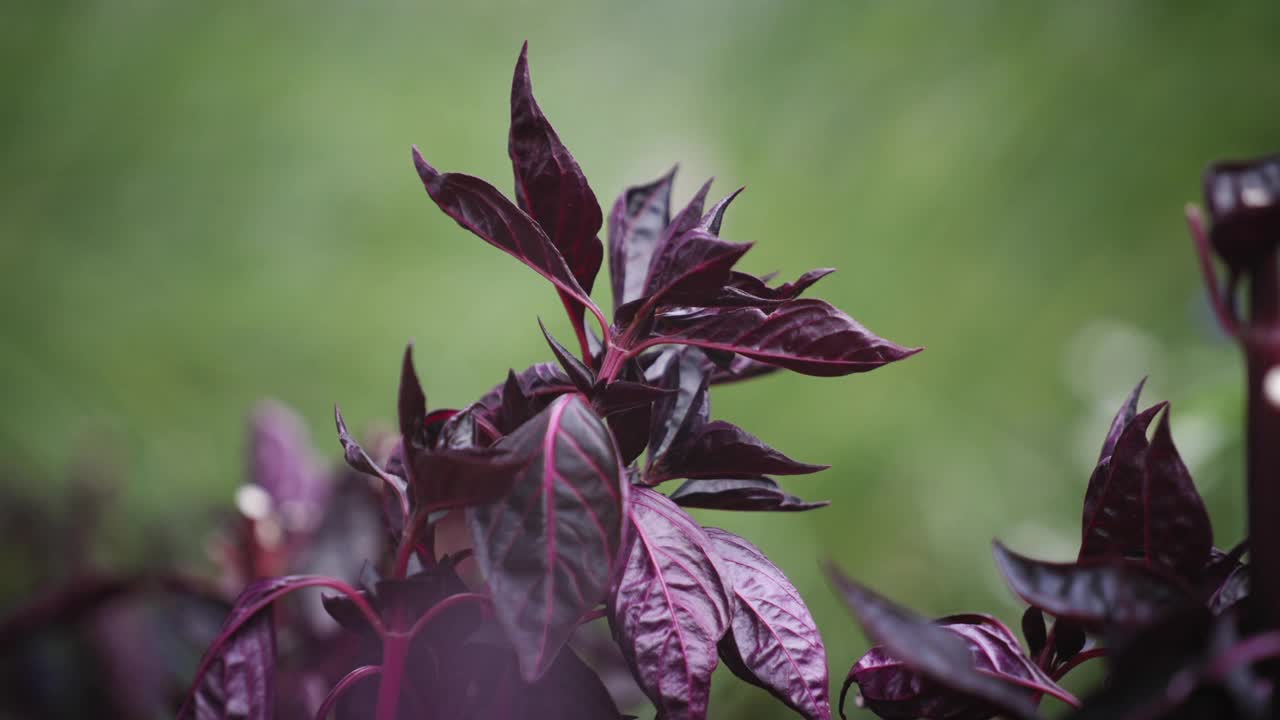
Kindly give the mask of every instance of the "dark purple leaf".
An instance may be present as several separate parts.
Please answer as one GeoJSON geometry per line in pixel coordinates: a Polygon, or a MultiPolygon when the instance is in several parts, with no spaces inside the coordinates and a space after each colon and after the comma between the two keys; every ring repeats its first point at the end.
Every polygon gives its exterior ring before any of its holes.
{"type": "Polygon", "coordinates": [[[1088,560],[1073,564],[1037,561],[1014,553],[998,542],[993,545],[997,564],[1013,592],[1027,602],[1055,616],[1081,625],[1089,631],[1113,624],[1127,626],[1147,624],[1187,600],[1187,593],[1174,578],[1142,564],[1115,558],[1088,560]]]}
{"type": "Polygon", "coordinates": [[[515,174],[515,194],[518,206],[538,223],[564,259],[581,287],[590,293],[602,260],[603,248],[597,236],[602,224],[601,209],[579,165],[561,141],[534,98],[529,72],[526,43],[522,48],[514,73],[511,100],[511,122],[509,138],[509,152],[515,174]]]}
{"type": "Polygon", "coordinates": [[[419,381],[414,365],[412,355],[413,345],[408,345],[404,351],[398,398],[398,409],[399,427],[406,450],[406,457],[412,458],[416,452],[428,446],[426,435],[425,421],[427,413],[427,400],[419,381]]]}
{"type": "Polygon", "coordinates": [[[615,309],[642,296],[646,277],[653,255],[663,231],[668,225],[670,218],[670,193],[676,169],[674,167],[668,174],[649,184],[629,188],[617,199],[609,217],[609,246],[611,279],[615,309]]]}
{"type": "Polygon", "coordinates": [[[672,478],[708,478],[744,476],[759,474],[793,475],[815,473],[830,467],[798,462],[768,446],[749,433],[725,421],[711,421],[695,430],[693,435],[679,445],[677,450],[661,456],[646,471],[646,482],[656,484],[672,478]]]}
{"type": "Polygon", "coordinates": [[[771,288],[767,285],[765,280],[746,273],[733,272],[728,286],[737,291],[747,298],[758,301],[782,301],[794,299],[815,283],[835,271],[835,268],[821,268],[805,272],[796,280],[771,288]]]}
{"type": "Polygon", "coordinates": [[[675,720],[706,718],[712,673],[717,663],[717,644],[724,636],[732,619],[731,588],[709,537],[686,513],[661,494],[642,487],[634,487],[628,504],[632,530],[628,551],[608,607],[612,630],[640,685],[657,708],[659,717],[675,720]]]}
{"type": "Polygon", "coordinates": [[[782,490],[777,483],[767,477],[750,477],[726,479],[696,479],[687,481],[669,496],[671,500],[684,507],[725,510],[787,512],[805,511],[828,506],[830,501],[807,502],[782,490]]]}
{"type": "MultiPolygon", "coordinates": [[[[1109,458],[1101,462],[1091,477],[1085,500],[1080,559],[1107,557],[1139,558],[1194,582],[1202,569],[1212,546],[1212,530],[1206,509],[1172,441],[1167,410],[1160,420],[1151,441],[1147,441],[1146,432],[1151,421],[1168,404],[1161,403],[1133,417],[1118,435],[1109,458]]],[[[1127,415],[1128,402],[1117,419],[1127,415]]]]}
{"type": "Polygon", "coordinates": [[[724,310],[709,310],[680,316],[666,315],[660,318],[653,338],[645,342],[644,346],[670,343],[694,345],[704,349],[738,353],[749,358],[805,374],[819,376],[836,376],[868,371],[915,354],[921,349],[907,349],[873,335],[854,320],[826,302],[812,299],[799,299],[786,302],[769,314],[755,308],[735,308],[724,310]]]}
{"type": "Polygon", "coordinates": [[[707,180],[684,207],[672,217],[663,229],[651,253],[650,259],[640,274],[636,296],[628,299],[633,301],[647,294],[643,289],[649,286],[655,259],[662,254],[664,249],[682,235],[697,227],[702,216],[703,207],[713,180],[707,180]]]}
{"type": "Polygon", "coordinates": [[[336,428],[338,433],[340,443],[343,448],[345,461],[351,468],[359,472],[383,478],[388,476],[386,472],[375,463],[351,435],[339,408],[335,405],[334,411],[336,428]]]}
{"type": "Polygon", "coordinates": [[[1032,606],[1026,609],[1021,619],[1021,627],[1028,646],[1029,655],[1033,657],[1038,656],[1047,643],[1047,636],[1046,625],[1043,613],[1039,608],[1032,606]]]}
{"type": "Polygon", "coordinates": [[[497,420],[496,426],[501,433],[508,434],[512,432],[538,413],[542,408],[535,404],[527,394],[514,371],[510,369],[502,391],[502,401],[497,420]]]}
{"type": "Polygon", "coordinates": [[[1213,614],[1222,614],[1249,596],[1249,567],[1241,563],[1230,572],[1208,599],[1207,606],[1213,614]]]}
{"type": "Polygon", "coordinates": [[[844,694],[852,683],[858,683],[864,703],[883,718],[940,718],[963,717],[985,718],[998,713],[1014,718],[1039,718],[1028,689],[1044,693],[1055,687],[1049,679],[1033,676],[1034,666],[1022,656],[1011,636],[1004,642],[998,633],[985,632],[980,628],[961,634],[954,629],[931,622],[852,581],[832,567],[827,570],[840,593],[871,639],[879,644],[853,666],[842,690],[841,711],[843,715],[844,694]]]}
{"type": "MultiPolygon", "coordinates": [[[[538,363],[517,374],[517,378],[525,394],[533,400],[539,411],[549,405],[552,400],[561,395],[576,390],[571,380],[556,363],[538,363]]],[[[499,416],[503,402],[505,382],[498,384],[476,402],[481,416],[494,420],[499,416]]]]}
{"type": "Polygon", "coordinates": [[[414,484],[415,512],[433,512],[445,509],[471,506],[493,502],[504,496],[509,491],[519,469],[524,465],[525,459],[503,448],[440,449],[421,453],[414,464],[414,484]]]}
{"type": "Polygon", "coordinates": [[[611,434],[580,395],[567,395],[556,399],[547,409],[500,442],[498,447],[525,460],[507,496],[494,504],[467,509],[477,561],[490,587],[497,619],[519,655],[522,677],[532,682],[548,668],[583,614],[603,601],[624,529],[624,503],[628,488],[611,434]]]}
{"type": "Polygon", "coordinates": [[[1062,662],[1073,657],[1083,649],[1087,640],[1086,634],[1082,628],[1068,621],[1060,619],[1055,621],[1054,628],[1054,652],[1057,659],[1062,662]]]}
{"type": "Polygon", "coordinates": [[[641,407],[649,407],[656,401],[671,395],[674,391],[640,382],[620,380],[608,384],[598,392],[597,405],[602,415],[609,415],[641,407]]]}
{"type": "Polygon", "coordinates": [[[648,443],[649,455],[646,464],[650,467],[686,442],[708,422],[710,409],[705,355],[695,348],[681,348],[665,352],[650,368],[650,372],[658,375],[656,382],[658,386],[674,392],[654,403],[650,423],[648,443]]]}
{"type": "Polygon", "coordinates": [[[726,368],[717,367],[712,370],[710,378],[711,385],[724,384],[757,378],[777,372],[782,368],[775,365],[771,365],[738,355],[734,355],[726,368]]]}
{"type": "Polygon", "coordinates": [[[728,207],[745,189],[745,187],[740,187],[728,196],[717,202],[699,221],[695,227],[699,229],[703,229],[708,231],[713,235],[719,234],[724,215],[728,207]]]}
{"type": "MultiPolygon", "coordinates": [[[[653,405],[642,404],[631,409],[612,413],[607,419],[608,425],[616,440],[622,463],[628,467],[645,449],[649,436],[650,421],[653,405]]],[[[624,365],[618,378],[627,382],[640,382],[646,377],[637,358],[631,358],[624,365]]]]}
{"type": "Polygon", "coordinates": [[[492,186],[480,179],[460,173],[440,173],[429,165],[415,146],[413,153],[415,165],[426,190],[435,203],[461,226],[498,248],[522,261],[552,283],[565,295],[586,307],[604,324],[600,311],[592,302],[562,255],[536,222],[508,200],[492,186]]]}
{"type": "Polygon", "coordinates": [[[589,393],[595,382],[595,374],[580,360],[550,335],[543,323],[539,319],[539,326],[547,342],[560,365],[575,386],[580,392],[589,393]]]}
{"type": "MultiPolygon", "coordinates": [[[[698,305],[705,299],[714,297],[728,283],[732,266],[753,246],[749,243],[733,243],[727,242],[704,230],[695,229],[681,234],[662,247],[654,259],[646,285],[643,303],[649,307],[680,303],[698,305]]],[[[627,324],[630,320],[620,307],[617,322],[627,324]]]]}
{"type": "Polygon", "coordinates": [[[566,647],[560,652],[552,666],[538,682],[526,688],[521,699],[518,717],[530,720],[618,720],[622,717],[610,693],[595,671],[581,660],[571,648],[566,647]]]}
{"type": "Polygon", "coordinates": [[[766,690],[810,720],[825,720],[830,717],[827,658],[819,631],[800,594],[779,569],[755,546],[734,534],[715,528],[705,528],[733,590],[734,604],[731,630],[720,643],[720,653],[726,664],[739,677],[766,690]]]}
{"type": "Polygon", "coordinates": [[[1099,458],[1099,464],[1109,460],[1124,429],[1130,425],[1136,417],[1139,398],[1146,381],[1145,376],[1130,393],[1114,418],[1106,436],[1099,458]]]}

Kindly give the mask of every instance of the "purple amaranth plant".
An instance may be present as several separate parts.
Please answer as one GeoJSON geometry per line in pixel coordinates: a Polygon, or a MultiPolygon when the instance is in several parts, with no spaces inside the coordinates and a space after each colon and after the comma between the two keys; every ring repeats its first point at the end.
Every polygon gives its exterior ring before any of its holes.
{"type": "Polygon", "coordinates": [[[373,558],[359,586],[338,578],[308,575],[259,579],[242,593],[198,669],[181,718],[268,718],[281,703],[273,605],[301,588],[326,588],[325,610],[360,643],[343,675],[314,707],[314,717],[439,718],[619,718],[619,710],[594,669],[583,662],[570,643],[581,626],[603,617],[634,679],[665,719],[707,717],[712,670],[722,661],[740,678],[769,692],[807,719],[829,718],[827,659],[818,629],[797,590],[757,547],[729,532],[700,526],[682,507],[793,512],[821,507],[785,493],[771,476],[809,474],[826,468],[790,458],[736,425],[710,418],[710,386],[755,377],[783,368],[814,376],[839,376],[871,370],[918,352],[879,338],[836,307],[800,295],[831,270],[814,270],[780,286],[734,268],[750,246],[720,237],[725,212],[740,190],[705,209],[709,182],[680,210],[671,203],[675,171],[624,192],[608,215],[608,254],[613,293],[612,322],[590,296],[606,251],[597,235],[606,221],[590,186],[533,97],[525,49],[516,63],[509,144],[515,179],[515,203],[478,177],[437,171],[415,147],[413,162],[430,198],[462,227],[519,260],[553,284],[567,311],[579,349],[576,355],[542,329],[555,360],[515,372],[474,403],[462,409],[430,409],[408,349],[403,358],[398,399],[399,443],[380,463],[356,443],[336,409],[335,420],[348,465],[381,482],[387,552],[373,558]],[[470,542],[437,542],[460,529],[461,517],[470,542]],[[656,488],[676,478],[686,482],[668,496],[656,488]]]}
{"type": "Polygon", "coordinates": [[[1280,712],[1280,478],[1280,264],[1280,155],[1257,160],[1211,166],[1203,183],[1213,229],[1206,234],[1199,209],[1188,207],[1187,213],[1213,309],[1221,326],[1244,350],[1248,377],[1247,450],[1248,537],[1226,552],[1215,548],[1209,515],[1173,443],[1167,402],[1138,411],[1142,382],[1126,399],[1108,430],[1085,495],[1079,554],[1074,563],[1049,563],[1025,557],[995,542],[995,559],[1011,590],[1029,605],[1022,619],[1025,650],[1006,627],[985,615],[954,616],[930,622],[830,568],[834,584],[876,645],[850,669],[841,694],[841,713],[850,687],[858,685],[858,703],[884,718],[1036,718],[1041,699],[1051,695],[1077,708],[1071,716],[1084,719],[1276,718],[1280,712]],[[1082,704],[1056,684],[1071,669],[1100,656],[1108,661],[1103,688],[1082,704]],[[1249,311],[1243,318],[1235,307],[1239,284],[1248,285],[1249,311]],[[1212,256],[1215,251],[1226,265],[1229,281],[1221,289],[1212,256]]]}

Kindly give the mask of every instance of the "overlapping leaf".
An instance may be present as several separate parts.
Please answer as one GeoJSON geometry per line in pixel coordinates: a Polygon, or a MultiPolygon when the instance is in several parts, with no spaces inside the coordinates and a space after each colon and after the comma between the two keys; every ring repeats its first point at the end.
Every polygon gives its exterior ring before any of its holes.
{"type": "Polygon", "coordinates": [[[720,653],[727,666],[739,677],[768,691],[809,720],[825,720],[830,717],[826,652],[817,626],[798,592],[781,571],[755,546],[738,536],[717,528],[704,528],[722,562],[722,567],[733,589],[734,605],[731,630],[720,643],[720,653]]]}
{"type": "Polygon", "coordinates": [[[871,591],[831,568],[828,572],[842,596],[871,638],[878,644],[852,668],[843,688],[841,702],[851,683],[859,683],[863,702],[884,718],[984,718],[999,714],[1012,718],[1038,718],[1035,703],[1031,700],[1032,692],[1059,692],[1050,680],[1037,675],[1028,660],[1015,658],[1016,643],[1007,632],[981,635],[983,643],[975,646],[975,639],[929,621],[871,591]]]}
{"type": "Polygon", "coordinates": [[[830,505],[829,501],[807,502],[782,490],[775,481],[762,476],[724,479],[694,479],[686,482],[669,495],[671,500],[684,507],[744,511],[796,512],[816,509],[830,505]]]}
{"type": "Polygon", "coordinates": [[[565,259],[536,221],[514,205],[492,186],[480,179],[460,173],[441,173],[430,166],[415,146],[413,153],[415,166],[429,195],[438,206],[461,226],[492,245],[520,260],[552,283],[566,296],[599,315],[598,311],[565,259]]]}
{"type": "Polygon", "coordinates": [[[1137,558],[1194,582],[1204,565],[1212,545],[1212,530],[1206,509],[1172,441],[1167,410],[1161,418],[1150,442],[1146,435],[1149,424],[1168,405],[1161,403],[1135,415],[1140,384],[1120,410],[1104,443],[1102,458],[1090,481],[1085,500],[1080,558],[1120,557],[1137,558]]]}
{"type": "Polygon", "coordinates": [[[659,716],[672,720],[706,718],[712,673],[717,663],[717,645],[729,628],[733,614],[730,582],[725,576],[711,539],[685,512],[661,494],[642,487],[634,487],[629,504],[632,533],[622,569],[608,604],[611,628],[640,685],[658,709],[659,716]]]}
{"type": "Polygon", "coordinates": [[[672,343],[693,345],[707,350],[736,353],[757,361],[816,376],[837,376],[868,371],[915,354],[919,349],[907,349],[876,336],[847,315],[824,301],[811,299],[796,299],[784,303],[768,313],[756,308],[737,308],[706,310],[684,314],[667,314],[659,318],[653,337],[646,344],[672,343]]]}
{"type": "Polygon", "coordinates": [[[628,188],[616,201],[609,217],[609,247],[611,279],[615,309],[642,296],[644,284],[653,255],[663,231],[670,223],[670,198],[675,172],[674,167],[668,174],[649,184],[628,188]]]}
{"type": "Polygon", "coordinates": [[[1149,566],[1116,558],[1107,558],[1070,563],[1053,563],[1034,560],[1012,552],[998,542],[994,544],[996,562],[1013,592],[1027,602],[1056,616],[1092,629],[1113,625],[1133,626],[1149,623],[1186,601],[1189,595],[1176,578],[1149,566]]]}
{"type": "Polygon", "coordinates": [[[624,532],[624,501],[628,488],[610,432],[579,395],[564,395],[496,446],[525,460],[517,472],[509,494],[494,504],[469,508],[468,515],[477,561],[489,584],[498,621],[517,652],[523,677],[530,681],[540,676],[550,665],[583,614],[603,601],[624,532]]]}

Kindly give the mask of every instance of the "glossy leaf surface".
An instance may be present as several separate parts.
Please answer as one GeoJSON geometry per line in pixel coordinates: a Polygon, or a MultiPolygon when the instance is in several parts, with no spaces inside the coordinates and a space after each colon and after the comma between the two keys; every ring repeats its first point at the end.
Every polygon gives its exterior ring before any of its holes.
{"type": "Polygon", "coordinates": [[[830,717],[826,652],[818,628],[799,593],[782,572],[755,546],[738,536],[717,528],[706,528],[733,590],[734,606],[731,630],[720,643],[720,653],[726,664],[740,678],[765,689],[809,720],[825,720],[830,717]]]}
{"type": "Polygon", "coordinates": [[[812,510],[830,505],[829,501],[807,502],[782,490],[776,482],[766,477],[749,477],[725,479],[696,479],[685,482],[670,495],[671,500],[684,507],[725,510],[748,511],[793,512],[812,510]]]}
{"type": "Polygon", "coordinates": [[[441,209],[461,226],[492,245],[520,260],[555,285],[561,292],[594,312],[599,313],[564,258],[539,225],[492,186],[480,179],[460,173],[441,173],[430,166],[415,146],[413,151],[415,166],[430,197],[441,209]]]}
{"type": "Polygon", "coordinates": [[[753,435],[725,421],[711,421],[702,426],[674,453],[669,453],[660,458],[646,474],[646,480],[652,484],[676,477],[695,478],[729,477],[758,474],[794,475],[815,473],[830,467],[799,462],[766,445],[753,435]]]}
{"type": "Polygon", "coordinates": [[[731,585],[724,575],[711,539],[686,513],[660,493],[641,487],[634,487],[629,505],[632,528],[631,540],[615,590],[611,594],[608,609],[612,630],[640,685],[657,708],[660,716],[672,720],[706,718],[712,673],[717,663],[717,645],[729,629],[732,616],[731,585]]]}
{"type": "Polygon", "coordinates": [[[915,354],[919,349],[904,348],[874,335],[850,317],[824,301],[811,299],[798,299],[786,302],[768,314],[756,308],[735,308],[724,310],[710,310],[677,316],[662,316],[656,326],[655,337],[646,344],[673,343],[694,345],[708,350],[738,353],[751,359],[810,375],[821,376],[837,376],[868,371],[915,354]]]}
{"type": "Polygon", "coordinates": [[[875,593],[830,568],[829,573],[839,592],[870,637],[879,644],[854,666],[845,685],[846,692],[851,682],[858,682],[866,703],[884,718],[956,717],[953,700],[933,689],[936,685],[975,704],[976,715],[963,717],[989,717],[998,712],[1013,718],[1037,718],[1038,714],[1028,692],[1024,688],[1004,677],[980,670],[969,642],[944,627],[929,621],[875,593]]]}
{"type": "Polygon", "coordinates": [[[1115,624],[1128,626],[1148,623],[1189,598],[1177,580],[1142,564],[1115,559],[1092,560],[1073,564],[1037,561],[1014,553],[997,542],[994,549],[997,564],[1013,592],[1027,602],[1061,619],[1070,620],[1092,630],[1115,624]]]}
{"type": "Polygon", "coordinates": [[[615,309],[642,296],[646,277],[653,255],[663,231],[669,224],[671,191],[676,170],[674,169],[654,182],[629,188],[617,199],[610,213],[608,227],[611,281],[615,309]]]}
{"type": "Polygon", "coordinates": [[[583,614],[603,601],[623,536],[625,499],[628,487],[610,432],[579,395],[567,395],[556,399],[549,407],[496,446],[526,461],[514,476],[510,492],[501,501],[467,510],[477,560],[490,588],[498,621],[520,657],[521,676],[530,681],[540,676],[552,662],[583,614]]]}
{"type": "Polygon", "coordinates": [[[522,49],[514,73],[511,97],[511,121],[508,147],[515,178],[515,195],[518,206],[538,223],[567,263],[578,283],[585,291],[590,292],[603,257],[603,248],[597,236],[602,224],[601,209],[580,167],[563,143],[534,98],[529,70],[527,42],[522,49]]]}

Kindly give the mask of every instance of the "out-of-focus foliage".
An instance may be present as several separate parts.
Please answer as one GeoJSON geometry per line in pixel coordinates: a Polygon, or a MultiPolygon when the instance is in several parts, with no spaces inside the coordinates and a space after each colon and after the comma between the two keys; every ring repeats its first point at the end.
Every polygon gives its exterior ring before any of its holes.
{"type": "MultiPolygon", "coordinates": [[[[1240,535],[1238,448],[1238,361],[1209,325],[1180,208],[1199,195],[1198,175],[1209,159],[1280,148],[1280,95],[1274,34],[1280,7],[1087,2],[1050,7],[1029,4],[699,3],[385,3],[375,8],[332,0],[262,4],[102,1],[7,4],[0,14],[0,442],[7,466],[2,491],[64,506],[74,501],[66,472],[76,451],[106,445],[124,483],[113,513],[101,520],[106,563],[142,559],[159,535],[190,558],[244,476],[243,417],[261,396],[276,396],[301,409],[321,439],[334,401],[351,417],[393,417],[394,361],[407,338],[432,351],[433,366],[418,368],[440,405],[462,405],[516,368],[549,358],[534,314],[560,338],[572,337],[553,291],[516,262],[504,262],[432,207],[411,167],[408,146],[416,142],[440,168],[506,179],[506,80],[519,42],[529,39],[540,102],[602,198],[681,162],[678,204],[712,173],[720,189],[750,183],[727,228],[735,238],[761,240],[745,269],[793,276],[819,264],[841,268],[823,283],[824,296],[868,324],[929,351],[899,367],[836,381],[781,375],[720,393],[717,415],[742,421],[789,455],[832,463],[832,471],[787,484],[798,495],[836,503],[811,513],[710,519],[748,535],[791,577],[814,611],[838,677],[867,646],[817,572],[821,554],[931,616],[982,606],[1017,620],[985,549],[992,533],[1036,557],[1068,560],[1078,542],[1078,505],[1106,419],[1140,376],[1178,408],[1173,431],[1224,538],[1240,535]]],[[[2,608],[48,572],[26,568],[14,551],[0,551],[2,608]]],[[[726,682],[713,707],[735,717],[767,712],[761,693],[726,682]]]]}

